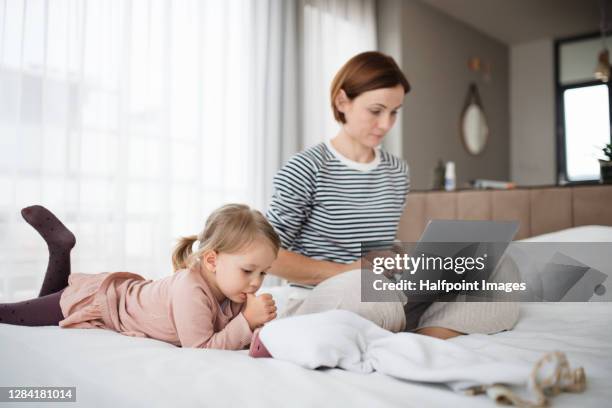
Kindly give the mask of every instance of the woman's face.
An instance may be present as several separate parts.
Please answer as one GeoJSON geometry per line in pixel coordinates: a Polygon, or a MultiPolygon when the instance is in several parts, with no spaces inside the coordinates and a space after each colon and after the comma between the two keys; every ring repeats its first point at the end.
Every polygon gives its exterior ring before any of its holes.
{"type": "Polygon", "coordinates": [[[346,122],[343,126],[345,132],[355,140],[367,147],[373,148],[379,145],[386,134],[394,125],[399,109],[403,103],[404,95],[404,89],[401,84],[391,88],[384,88],[368,91],[363,93],[352,100],[348,100],[342,91],[344,97],[337,105],[338,110],[344,113],[346,122]]]}

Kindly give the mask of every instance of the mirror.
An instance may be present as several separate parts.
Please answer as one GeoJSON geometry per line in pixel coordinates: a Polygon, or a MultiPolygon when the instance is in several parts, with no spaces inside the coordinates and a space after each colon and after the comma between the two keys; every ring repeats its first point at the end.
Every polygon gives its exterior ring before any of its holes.
{"type": "Polygon", "coordinates": [[[489,134],[489,129],[476,84],[472,83],[469,88],[468,93],[461,117],[460,132],[461,130],[461,138],[464,146],[469,153],[473,155],[478,155],[483,151],[486,145],[489,134]]]}

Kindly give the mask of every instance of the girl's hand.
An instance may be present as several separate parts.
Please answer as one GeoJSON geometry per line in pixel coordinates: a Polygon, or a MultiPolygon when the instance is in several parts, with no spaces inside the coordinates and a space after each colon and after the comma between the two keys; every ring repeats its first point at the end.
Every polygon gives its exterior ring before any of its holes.
{"type": "Polygon", "coordinates": [[[270,294],[265,293],[258,296],[251,294],[247,294],[246,306],[243,312],[242,312],[249,325],[250,329],[253,330],[263,325],[263,324],[276,318],[276,308],[274,300],[270,294]]]}

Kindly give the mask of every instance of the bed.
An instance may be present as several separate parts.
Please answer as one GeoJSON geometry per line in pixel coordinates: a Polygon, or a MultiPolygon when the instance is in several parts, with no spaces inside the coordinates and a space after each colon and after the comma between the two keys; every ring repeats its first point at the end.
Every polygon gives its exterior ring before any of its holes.
{"type": "MultiPolygon", "coordinates": [[[[0,324],[0,386],[76,386],[76,403],[65,403],[66,406],[99,407],[113,406],[182,407],[220,406],[279,407],[347,406],[356,407],[458,406],[491,407],[494,403],[483,396],[467,396],[456,393],[443,386],[401,381],[378,373],[363,375],[336,369],[307,370],[291,363],[269,359],[252,359],[243,351],[183,349],[155,340],[127,337],[107,330],[62,329],[55,327],[30,328],[0,324]]],[[[561,407],[609,406],[612,393],[612,302],[574,303],[522,304],[520,321],[514,330],[490,336],[476,335],[462,336],[449,340],[485,354],[496,355],[512,355],[517,359],[533,363],[546,352],[556,350],[565,352],[572,366],[584,366],[588,378],[587,390],[582,394],[562,394],[552,400],[552,406],[561,407]]],[[[530,238],[530,241],[561,241],[612,242],[612,227],[584,226],[530,238]]],[[[298,289],[287,287],[270,288],[281,308],[298,289]]],[[[12,405],[20,407],[37,406],[41,404],[20,402],[12,405]]]]}

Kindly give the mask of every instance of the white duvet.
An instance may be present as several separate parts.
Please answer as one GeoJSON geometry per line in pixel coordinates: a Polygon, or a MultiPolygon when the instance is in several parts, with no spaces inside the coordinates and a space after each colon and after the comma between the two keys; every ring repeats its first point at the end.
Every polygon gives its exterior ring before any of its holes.
{"type": "Polygon", "coordinates": [[[393,333],[352,312],[341,310],[334,310],[325,312],[296,316],[274,321],[263,327],[258,335],[273,358],[292,362],[306,368],[336,367],[355,372],[368,374],[375,371],[405,380],[446,384],[458,391],[471,387],[484,384],[499,384],[526,385],[532,365],[505,355],[492,355],[475,351],[452,342],[407,332],[393,333]]]}

